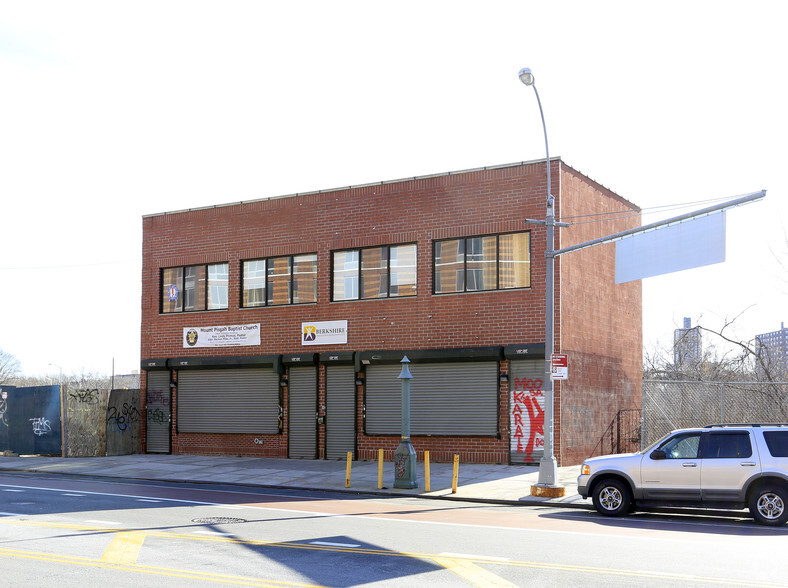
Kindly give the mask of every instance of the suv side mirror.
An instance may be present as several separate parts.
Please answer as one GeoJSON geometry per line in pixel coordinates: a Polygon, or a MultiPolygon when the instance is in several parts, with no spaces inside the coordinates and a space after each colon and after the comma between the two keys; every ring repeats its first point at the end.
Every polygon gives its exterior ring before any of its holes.
{"type": "Polygon", "coordinates": [[[663,460],[667,458],[666,452],[662,450],[655,450],[650,454],[650,458],[653,460],[663,460]]]}

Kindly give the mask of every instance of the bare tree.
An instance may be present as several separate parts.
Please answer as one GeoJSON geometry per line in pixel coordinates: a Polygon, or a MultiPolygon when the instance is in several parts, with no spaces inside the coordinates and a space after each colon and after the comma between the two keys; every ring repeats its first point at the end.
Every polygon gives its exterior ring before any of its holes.
{"type": "MultiPolygon", "coordinates": [[[[751,407],[768,407],[763,414],[771,414],[769,418],[786,419],[788,415],[788,375],[779,363],[772,360],[756,339],[742,340],[734,334],[734,325],[746,310],[732,318],[725,318],[722,327],[717,329],[704,326],[700,317],[695,328],[704,333],[704,350],[689,361],[680,353],[673,353],[674,349],[653,349],[644,353],[643,379],[664,382],[674,382],[680,387],[679,383],[730,384],[725,390],[739,390],[745,393],[751,407]]],[[[674,345],[682,345],[681,337],[677,337],[674,345]]]]}
{"type": "Polygon", "coordinates": [[[9,383],[17,376],[20,371],[21,367],[19,362],[14,355],[1,349],[0,350],[0,385],[9,383]]]}
{"type": "Polygon", "coordinates": [[[91,372],[87,372],[83,371],[62,375],[62,380],[44,376],[20,376],[14,379],[14,384],[21,387],[26,387],[56,385],[62,385],[68,389],[80,390],[107,389],[111,388],[111,378],[105,374],[91,372]]]}

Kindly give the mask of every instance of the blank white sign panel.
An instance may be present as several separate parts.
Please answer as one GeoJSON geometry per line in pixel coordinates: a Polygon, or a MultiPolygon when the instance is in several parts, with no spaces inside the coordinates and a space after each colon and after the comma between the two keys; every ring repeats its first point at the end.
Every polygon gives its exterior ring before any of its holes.
{"type": "Polygon", "coordinates": [[[616,283],[620,283],[717,263],[725,262],[725,211],[713,214],[677,224],[634,235],[616,242],[616,283]]]}

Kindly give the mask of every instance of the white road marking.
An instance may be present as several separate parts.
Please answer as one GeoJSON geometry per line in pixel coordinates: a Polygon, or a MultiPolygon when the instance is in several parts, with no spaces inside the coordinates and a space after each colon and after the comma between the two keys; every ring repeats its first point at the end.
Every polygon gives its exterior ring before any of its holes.
{"type": "Polygon", "coordinates": [[[319,545],[337,547],[344,547],[355,548],[360,547],[360,544],[338,543],[332,542],[314,541],[309,544],[315,545],[319,545]]]}

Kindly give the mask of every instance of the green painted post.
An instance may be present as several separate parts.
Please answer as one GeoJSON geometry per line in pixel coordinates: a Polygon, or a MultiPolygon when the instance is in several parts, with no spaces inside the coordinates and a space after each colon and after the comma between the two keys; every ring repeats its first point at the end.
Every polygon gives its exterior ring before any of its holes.
{"type": "Polygon", "coordinates": [[[401,381],[401,406],[402,438],[400,443],[394,454],[395,468],[395,475],[394,488],[412,489],[417,487],[416,476],[416,468],[417,462],[416,453],[410,440],[410,381],[413,377],[408,368],[409,360],[405,355],[401,361],[403,367],[398,377],[401,381]]]}

